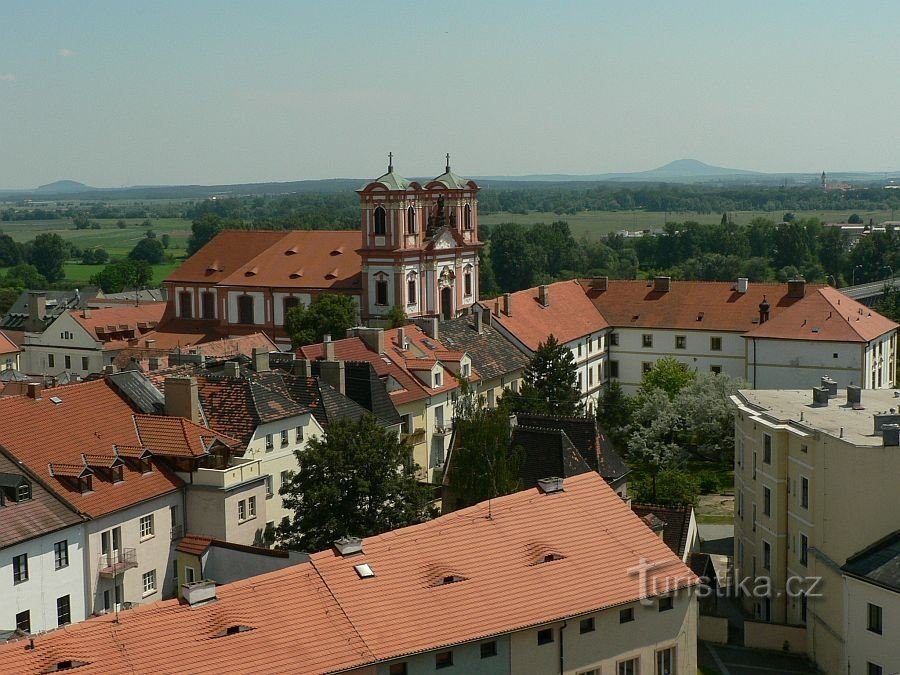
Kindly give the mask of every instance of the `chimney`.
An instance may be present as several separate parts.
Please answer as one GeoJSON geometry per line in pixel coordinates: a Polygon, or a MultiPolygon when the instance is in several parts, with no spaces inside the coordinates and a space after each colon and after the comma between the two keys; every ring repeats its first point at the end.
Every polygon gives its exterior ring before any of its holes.
{"type": "Polygon", "coordinates": [[[196,379],[192,377],[166,377],[165,382],[165,411],[167,416],[182,417],[198,424],[201,422],[198,387],[196,379]]]}
{"type": "Polygon", "coordinates": [[[91,319],[92,317],[91,308],[86,306],[83,310],[82,315],[84,319],[91,319]]]}
{"type": "Polygon", "coordinates": [[[805,295],[805,280],[801,279],[793,279],[788,281],[788,297],[795,298],[803,298],[805,295]]]}
{"type": "Polygon", "coordinates": [[[847,387],[847,405],[852,407],[854,409],[862,409],[861,398],[861,386],[849,385],[847,387]]]}
{"type": "Polygon", "coordinates": [[[182,597],[191,607],[200,604],[215,601],[217,598],[215,581],[206,579],[204,580],[182,584],[182,597]]]}
{"type": "Polygon", "coordinates": [[[28,316],[25,323],[26,330],[32,332],[41,332],[44,327],[44,320],[46,317],[46,293],[43,291],[30,291],[28,298],[28,316]]]}
{"type": "Polygon", "coordinates": [[[550,303],[549,292],[549,285],[540,285],[539,288],[539,301],[542,307],[549,307],[550,303]]]}
{"type": "Polygon", "coordinates": [[[408,347],[405,330],[402,326],[397,329],[397,344],[399,348],[404,351],[409,348],[408,347]]]}
{"type": "Polygon", "coordinates": [[[837,382],[828,376],[822,376],[821,379],[821,387],[827,389],[829,393],[829,398],[835,398],[837,395],[837,382]]]}
{"type": "Polygon", "coordinates": [[[339,391],[341,394],[345,394],[345,365],[343,361],[329,360],[319,362],[320,370],[320,379],[339,391]]]}
{"type": "Polygon", "coordinates": [[[384,353],[384,330],[381,328],[367,328],[363,327],[356,329],[356,334],[366,345],[368,349],[380,355],[384,353]]]}
{"type": "Polygon", "coordinates": [[[233,378],[241,378],[240,363],[236,361],[226,361],[224,364],[224,373],[226,377],[233,378]]]}
{"type": "Polygon", "coordinates": [[[328,361],[333,361],[335,358],[335,347],[330,334],[325,334],[323,338],[324,358],[328,361]]]}
{"type": "Polygon", "coordinates": [[[818,406],[827,406],[829,399],[829,391],[827,387],[813,387],[813,405],[818,406]]]}
{"type": "Polygon", "coordinates": [[[670,291],[671,285],[671,276],[657,276],[654,280],[654,292],[662,293],[666,293],[670,291]]]}
{"type": "Polygon", "coordinates": [[[438,340],[439,338],[439,320],[435,317],[426,317],[415,321],[431,339],[438,340]]]}
{"type": "Polygon", "coordinates": [[[269,371],[269,353],[265,348],[257,347],[253,349],[252,356],[254,369],[257,373],[269,371]]]}
{"type": "Polygon", "coordinates": [[[345,557],[356,554],[362,554],[363,552],[362,539],[355,537],[344,537],[334,542],[334,547],[339,554],[343,557],[345,557]]]}
{"type": "Polygon", "coordinates": [[[493,315],[499,317],[500,313],[500,301],[498,297],[494,302],[493,315]]]}
{"type": "Polygon", "coordinates": [[[769,318],[769,312],[770,306],[767,300],[765,294],[763,299],[759,305],[759,324],[761,325],[766,322],[769,318]]]}
{"type": "Polygon", "coordinates": [[[152,339],[147,339],[145,342],[147,348],[150,349],[154,348],[154,347],[156,340],[151,338],[152,339]]]}
{"type": "Polygon", "coordinates": [[[597,277],[593,277],[590,282],[590,288],[600,292],[604,292],[608,290],[608,276],[599,276],[597,277]]]}
{"type": "Polygon", "coordinates": [[[42,387],[42,383],[31,382],[27,384],[27,396],[32,399],[39,400],[41,399],[42,387]]]}
{"type": "Polygon", "coordinates": [[[511,293],[504,293],[503,298],[503,311],[506,315],[511,317],[512,308],[511,305],[511,293]]]}
{"type": "Polygon", "coordinates": [[[885,424],[882,428],[883,445],[886,447],[895,447],[900,446],[900,425],[896,424],[885,424]]]}
{"type": "Polygon", "coordinates": [[[743,277],[737,279],[736,289],[738,293],[743,294],[747,293],[749,283],[749,279],[743,277]]]}
{"type": "MultiPolygon", "coordinates": [[[[482,309],[476,305],[475,314],[475,327],[477,334],[481,335],[483,332],[483,323],[484,319],[482,309]]],[[[488,321],[490,320],[488,314],[488,321]]]]}
{"type": "Polygon", "coordinates": [[[537,485],[540,491],[546,494],[550,494],[564,491],[564,479],[559,477],[550,477],[537,480],[537,485]]]}
{"type": "Polygon", "coordinates": [[[118,369],[116,365],[112,364],[107,364],[109,365],[104,366],[102,371],[104,375],[109,375],[117,373],[118,369]]]}
{"type": "Polygon", "coordinates": [[[312,376],[310,360],[304,359],[294,359],[292,363],[291,373],[299,377],[308,378],[312,376]]]}
{"type": "Polygon", "coordinates": [[[152,356],[147,360],[149,361],[148,365],[150,372],[155,371],[160,369],[162,364],[162,359],[158,356],[152,356]]]}

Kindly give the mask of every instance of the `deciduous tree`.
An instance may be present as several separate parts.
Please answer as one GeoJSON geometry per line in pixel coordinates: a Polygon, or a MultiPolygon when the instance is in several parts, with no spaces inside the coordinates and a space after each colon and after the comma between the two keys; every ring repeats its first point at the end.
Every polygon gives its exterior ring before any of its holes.
{"type": "Polygon", "coordinates": [[[357,308],[349,295],[323,294],[315,297],[308,307],[301,306],[293,307],[288,311],[285,323],[285,327],[294,347],[321,342],[326,334],[331,335],[335,340],[345,336],[347,329],[357,324],[357,308]]]}

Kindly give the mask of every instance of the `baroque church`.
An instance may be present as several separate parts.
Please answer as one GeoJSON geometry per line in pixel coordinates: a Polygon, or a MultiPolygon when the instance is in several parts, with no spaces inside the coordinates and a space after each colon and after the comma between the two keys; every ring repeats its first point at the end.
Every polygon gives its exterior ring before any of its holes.
{"type": "Polygon", "coordinates": [[[365,323],[376,323],[387,318],[393,307],[401,307],[409,318],[426,317],[453,318],[467,311],[478,299],[479,253],[477,195],[480,187],[473,181],[461,178],[452,172],[448,154],[444,173],[424,184],[404,178],[396,173],[390,155],[387,172],[358,191],[360,197],[362,246],[359,251],[362,263],[361,317],[365,323]]]}

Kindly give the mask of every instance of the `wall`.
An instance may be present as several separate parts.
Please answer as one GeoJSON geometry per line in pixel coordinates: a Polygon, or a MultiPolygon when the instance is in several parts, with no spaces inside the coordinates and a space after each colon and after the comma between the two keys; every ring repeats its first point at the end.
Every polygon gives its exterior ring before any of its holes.
{"type": "Polygon", "coordinates": [[[744,646],[753,648],[777,651],[786,651],[794,653],[804,653],[806,649],[806,627],[801,627],[744,620],[744,646]],[[789,645],[787,650],[785,650],[785,644],[789,645]]]}
{"type": "Polygon", "coordinates": [[[838,382],[838,387],[842,389],[849,383],[860,385],[864,378],[863,363],[863,345],[859,343],[843,343],[789,340],[752,339],[747,338],[747,355],[746,378],[756,389],[796,389],[819,386],[821,376],[828,375],[838,382]]]}
{"type": "Polygon", "coordinates": [[[187,495],[186,532],[208,536],[246,545],[258,544],[262,541],[263,533],[267,519],[267,508],[266,489],[264,480],[260,477],[225,490],[197,485],[187,485],[187,495]],[[239,502],[243,500],[246,505],[251,495],[256,498],[256,515],[239,522],[238,517],[239,502]]]}
{"type": "MultiPolygon", "coordinates": [[[[73,623],[86,618],[84,560],[84,526],[80,524],[0,550],[0,619],[0,629],[15,629],[15,614],[26,610],[30,610],[31,632],[35,633],[57,628],[56,599],[68,594],[70,598],[71,619],[73,623]],[[12,558],[23,553],[27,555],[29,577],[27,581],[14,584],[12,558]],[[54,543],[67,539],[68,544],[69,564],[59,570],[55,569],[55,558],[54,543]]],[[[13,505],[4,508],[0,517],[14,518],[13,505]]]]}
{"type": "Polygon", "coordinates": [[[846,663],[850,673],[866,673],[866,662],[882,666],[884,674],[900,672],[900,650],[897,645],[900,640],[900,593],[876,586],[845,575],[844,580],[845,599],[846,663]],[[882,617],[883,631],[881,635],[868,630],[868,603],[876,604],[882,608],[882,617]]]}
{"type": "MultiPolygon", "coordinates": [[[[441,649],[383,663],[377,666],[377,675],[389,675],[391,665],[406,662],[408,675],[430,675],[437,672],[448,675],[476,673],[480,675],[505,675],[521,671],[510,671],[510,635],[503,635],[495,638],[453,646],[447,649],[441,649]],[[453,667],[435,669],[435,654],[444,651],[452,651],[453,667]],[[491,641],[497,642],[497,656],[481,658],[481,644],[491,641]]],[[[551,670],[541,672],[556,672],[551,670]]]]}
{"type": "Polygon", "coordinates": [[[728,619],[723,617],[700,615],[698,626],[698,639],[705,641],[721,644],[726,644],[728,641],[728,619]]]}
{"type": "Polygon", "coordinates": [[[82,327],[68,312],[64,312],[41,334],[28,335],[24,338],[22,365],[25,373],[36,375],[57,375],[66,370],[83,375],[101,372],[104,365],[104,357],[101,344],[82,327]],[[82,368],[82,357],[88,357],[88,368],[82,368]],[[54,367],[49,366],[48,354],[54,355],[54,367]],[[65,368],[65,358],[68,354],[72,367],[65,368]],[[67,338],[62,336],[71,335],[67,338]]]}

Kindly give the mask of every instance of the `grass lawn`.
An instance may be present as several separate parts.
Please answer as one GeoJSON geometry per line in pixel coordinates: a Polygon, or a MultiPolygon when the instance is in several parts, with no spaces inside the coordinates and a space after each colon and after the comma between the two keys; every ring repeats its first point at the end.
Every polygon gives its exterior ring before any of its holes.
{"type": "MultiPolygon", "coordinates": [[[[65,277],[67,280],[79,282],[87,284],[91,276],[101,271],[106,266],[102,265],[87,265],[71,262],[64,265],[65,277]]],[[[152,283],[158,284],[180,265],[181,261],[171,263],[165,263],[153,266],[153,274],[152,283]]]]}
{"type": "Polygon", "coordinates": [[[711,514],[695,513],[695,516],[697,523],[714,524],[734,524],[734,515],[720,514],[711,514]]]}

